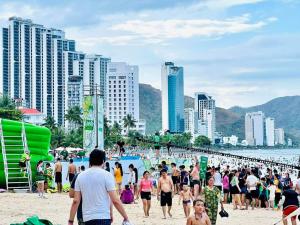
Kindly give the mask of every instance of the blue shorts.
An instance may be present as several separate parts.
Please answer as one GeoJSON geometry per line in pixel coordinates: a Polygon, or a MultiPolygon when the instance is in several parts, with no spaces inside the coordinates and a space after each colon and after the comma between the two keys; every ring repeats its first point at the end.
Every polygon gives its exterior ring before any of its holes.
{"type": "Polygon", "coordinates": [[[85,222],[85,225],[111,225],[111,220],[109,219],[97,219],[95,220],[90,220],[85,222]]]}

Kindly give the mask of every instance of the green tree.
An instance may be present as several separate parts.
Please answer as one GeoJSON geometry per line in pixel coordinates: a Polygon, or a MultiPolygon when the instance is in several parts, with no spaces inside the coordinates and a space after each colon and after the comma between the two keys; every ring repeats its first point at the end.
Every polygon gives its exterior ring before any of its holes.
{"type": "Polygon", "coordinates": [[[51,145],[52,149],[54,149],[58,147],[64,146],[65,144],[65,134],[64,130],[60,127],[57,127],[52,130],[50,131],[52,131],[51,140],[51,145]]]}
{"type": "Polygon", "coordinates": [[[52,116],[48,116],[44,119],[45,121],[44,125],[43,123],[42,125],[48,128],[52,131],[57,128],[57,125],[54,118],[52,116]]]}
{"type": "Polygon", "coordinates": [[[78,128],[83,126],[82,113],[82,111],[80,107],[79,106],[75,106],[69,109],[68,108],[67,114],[65,116],[65,120],[69,121],[71,123],[71,127],[74,128],[78,128]]]}
{"type": "Polygon", "coordinates": [[[1,95],[0,98],[0,117],[3,118],[8,119],[21,121],[23,117],[23,116],[22,112],[18,109],[17,109],[15,104],[13,100],[9,97],[6,95],[1,95]]]}
{"type": "Polygon", "coordinates": [[[209,138],[205,136],[199,135],[201,136],[196,137],[195,141],[194,142],[194,146],[199,147],[207,146],[211,145],[211,142],[209,138]]]}
{"type": "Polygon", "coordinates": [[[134,120],[132,116],[133,115],[127,114],[129,115],[125,115],[127,116],[123,118],[123,124],[124,128],[126,128],[127,132],[127,136],[131,127],[132,128],[135,127],[135,123],[138,122],[134,120]]]}
{"type": "Polygon", "coordinates": [[[78,132],[78,130],[71,130],[71,131],[66,134],[65,133],[64,141],[63,141],[65,146],[79,148],[83,148],[83,137],[82,133],[78,132]]]}

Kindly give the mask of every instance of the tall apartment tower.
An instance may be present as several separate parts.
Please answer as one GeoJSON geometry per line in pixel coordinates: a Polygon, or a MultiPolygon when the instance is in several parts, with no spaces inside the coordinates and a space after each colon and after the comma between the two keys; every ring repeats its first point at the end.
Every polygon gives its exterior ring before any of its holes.
{"type": "Polygon", "coordinates": [[[210,96],[206,93],[202,92],[196,92],[195,95],[194,105],[197,124],[197,131],[198,135],[203,135],[207,137],[214,143],[214,136],[216,128],[216,124],[215,123],[216,119],[215,110],[215,100],[210,96]]]}
{"type": "Polygon", "coordinates": [[[165,62],[162,66],[161,72],[162,96],[162,130],[170,130],[171,133],[180,133],[184,132],[184,82],[183,67],[175,66],[173,62],[165,62]]]}
{"type": "Polygon", "coordinates": [[[193,108],[185,108],[184,111],[184,120],[185,128],[185,132],[190,132],[193,137],[195,133],[195,112],[193,108]]]}
{"type": "Polygon", "coordinates": [[[34,108],[42,112],[48,116],[53,116],[56,122],[61,125],[64,125],[64,117],[66,110],[65,96],[67,95],[67,89],[68,75],[65,70],[67,68],[66,63],[72,64],[72,62],[67,62],[68,56],[67,52],[75,52],[75,41],[66,39],[65,34],[62,30],[47,28],[41,25],[35,24],[30,20],[14,17],[9,18],[9,27],[1,29],[1,38],[0,46],[1,54],[0,77],[1,80],[0,93],[6,93],[12,98],[21,102],[26,108],[34,108]],[[8,54],[8,63],[7,60],[7,52],[8,54]]]}
{"type": "Polygon", "coordinates": [[[9,42],[8,37],[9,39],[8,32],[8,28],[1,28],[0,31],[0,94],[6,94],[6,96],[9,92],[9,42]]]}
{"type": "Polygon", "coordinates": [[[275,144],[275,119],[273,118],[267,117],[265,120],[265,128],[266,144],[268,146],[274,146],[275,144]]]}
{"type": "Polygon", "coordinates": [[[110,62],[107,66],[108,71],[106,77],[106,88],[107,92],[106,97],[106,107],[105,114],[112,125],[115,122],[122,124],[123,122],[123,118],[127,115],[132,115],[134,120],[139,121],[139,71],[138,66],[133,66],[129,65],[124,62],[110,62]]]}
{"type": "Polygon", "coordinates": [[[275,145],[285,145],[285,136],[284,129],[282,128],[278,128],[276,129],[275,130],[275,145]]]}
{"type": "Polygon", "coordinates": [[[246,140],[248,143],[248,145],[255,146],[260,146],[264,145],[264,119],[265,117],[263,112],[259,111],[260,112],[256,112],[246,113],[245,118],[245,132],[246,140]]]}

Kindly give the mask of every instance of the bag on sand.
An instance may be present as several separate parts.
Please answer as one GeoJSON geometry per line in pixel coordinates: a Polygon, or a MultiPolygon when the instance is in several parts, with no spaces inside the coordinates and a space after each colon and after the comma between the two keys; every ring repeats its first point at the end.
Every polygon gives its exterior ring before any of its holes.
{"type": "Polygon", "coordinates": [[[42,219],[40,219],[36,216],[31,217],[27,218],[27,220],[23,223],[19,223],[9,224],[12,225],[53,225],[50,221],[42,219]]]}
{"type": "Polygon", "coordinates": [[[229,214],[223,209],[221,209],[221,211],[219,213],[220,216],[223,217],[229,217],[229,214]]]}

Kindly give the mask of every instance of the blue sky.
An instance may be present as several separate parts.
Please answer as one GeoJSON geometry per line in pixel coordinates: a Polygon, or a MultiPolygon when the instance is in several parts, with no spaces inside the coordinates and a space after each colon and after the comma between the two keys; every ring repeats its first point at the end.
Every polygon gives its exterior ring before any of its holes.
{"type": "Polygon", "coordinates": [[[125,61],[131,64],[138,65],[140,69],[140,82],[151,84],[156,88],[160,88],[160,73],[162,61],[174,61],[177,65],[184,66],[185,78],[185,94],[192,96],[195,91],[205,91],[212,95],[216,100],[218,106],[227,108],[235,105],[246,106],[261,104],[276,97],[290,95],[300,95],[300,0],[184,0],[180,1],[172,0],[113,0],[85,1],[69,0],[27,1],[1,0],[0,5],[0,26],[6,26],[9,16],[18,16],[31,19],[36,23],[65,30],[67,38],[76,40],[77,49],[89,53],[96,53],[111,57],[113,61],[125,61]]]}

